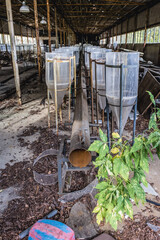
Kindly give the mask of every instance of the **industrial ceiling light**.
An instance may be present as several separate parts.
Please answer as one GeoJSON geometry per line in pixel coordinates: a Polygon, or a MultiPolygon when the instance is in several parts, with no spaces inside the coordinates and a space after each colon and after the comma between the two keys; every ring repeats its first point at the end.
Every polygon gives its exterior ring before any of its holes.
{"type": "Polygon", "coordinates": [[[29,13],[30,11],[29,6],[27,6],[25,0],[24,2],[23,0],[22,5],[19,10],[21,13],[29,13]]]}
{"type": "Polygon", "coordinates": [[[40,24],[46,25],[47,23],[44,17],[42,17],[42,21],[41,19],[40,24]]]}

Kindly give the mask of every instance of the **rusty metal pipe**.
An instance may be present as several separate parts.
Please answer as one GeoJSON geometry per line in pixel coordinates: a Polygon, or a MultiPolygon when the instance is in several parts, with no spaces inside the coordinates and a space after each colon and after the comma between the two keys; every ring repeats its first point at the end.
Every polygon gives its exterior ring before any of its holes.
{"type": "Polygon", "coordinates": [[[86,90],[83,88],[86,88],[85,77],[85,69],[82,62],[82,58],[81,56],[80,77],[77,88],[76,102],[74,118],[74,123],[73,121],[71,140],[69,156],[69,160],[74,167],[81,167],[79,168],[85,167],[90,163],[91,159],[91,153],[87,150],[90,145],[90,134],[88,116],[88,108],[86,90]]]}

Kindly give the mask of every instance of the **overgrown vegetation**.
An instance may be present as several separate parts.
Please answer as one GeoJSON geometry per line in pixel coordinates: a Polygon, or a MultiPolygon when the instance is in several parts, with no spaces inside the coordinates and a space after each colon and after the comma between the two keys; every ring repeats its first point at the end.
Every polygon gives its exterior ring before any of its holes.
{"type": "Polygon", "coordinates": [[[138,205],[139,202],[145,203],[145,193],[143,189],[139,183],[143,183],[145,187],[148,185],[145,174],[149,172],[149,157],[153,160],[152,150],[155,149],[157,154],[160,160],[160,131],[159,127],[160,119],[160,109],[156,107],[155,101],[153,95],[149,92],[150,97],[152,102],[154,106],[154,111],[150,118],[148,130],[144,133],[135,138],[134,146],[132,146],[129,141],[123,141],[120,137],[118,133],[112,133],[112,146],[109,150],[107,136],[99,129],[100,140],[94,141],[89,148],[89,151],[95,151],[98,155],[94,163],[95,167],[98,168],[98,172],[97,177],[99,181],[98,185],[96,187],[98,190],[98,194],[96,195],[97,201],[97,205],[92,212],[96,213],[97,223],[100,224],[104,220],[110,223],[112,227],[116,230],[117,228],[118,221],[121,221],[126,214],[133,220],[133,211],[132,200],[138,205]]]}

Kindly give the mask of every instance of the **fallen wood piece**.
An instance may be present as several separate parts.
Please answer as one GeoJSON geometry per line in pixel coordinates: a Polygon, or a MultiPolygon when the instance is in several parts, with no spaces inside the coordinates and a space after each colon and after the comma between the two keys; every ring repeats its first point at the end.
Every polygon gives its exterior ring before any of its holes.
{"type": "Polygon", "coordinates": [[[150,98],[149,94],[145,91],[150,91],[156,99],[159,96],[160,92],[160,84],[156,79],[151,73],[149,70],[148,70],[141,82],[140,82],[138,90],[138,109],[140,113],[141,114],[143,115],[152,104],[150,98]]]}
{"type": "Polygon", "coordinates": [[[97,177],[96,179],[92,181],[89,185],[84,188],[84,189],[70,193],[64,195],[60,198],[58,200],[63,203],[74,201],[88,194],[92,195],[93,197],[94,192],[93,194],[93,189],[94,191],[95,187],[98,183],[97,177]]]}

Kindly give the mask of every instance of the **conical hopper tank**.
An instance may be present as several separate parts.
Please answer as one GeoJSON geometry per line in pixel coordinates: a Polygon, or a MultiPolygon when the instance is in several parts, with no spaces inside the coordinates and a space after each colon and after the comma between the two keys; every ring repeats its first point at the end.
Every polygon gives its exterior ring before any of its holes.
{"type": "MultiPolygon", "coordinates": [[[[119,66],[123,63],[122,78],[122,97],[123,95],[122,102],[122,119],[121,132],[123,132],[126,123],[129,115],[136,100],[138,92],[138,85],[139,63],[139,53],[137,53],[112,52],[110,53],[106,53],[106,64],[109,65],[119,66]]],[[[117,125],[118,129],[120,129],[120,79],[121,72],[120,68],[106,67],[106,96],[114,117],[117,125]]]]}
{"type": "Polygon", "coordinates": [[[106,106],[106,102],[105,87],[105,62],[106,52],[112,52],[112,50],[110,49],[100,48],[95,50],[91,50],[91,59],[95,61],[92,61],[92,74],[93,84],[93,88],[96,88],[95,77],[97,78],[97,89],[99,93],[98,98],[99,106],[101,110],[104,110],[106,106]],[[94,62],[97,61],[95,62],[99,63],[101,64],[97,64],[94,62]],[[96,77],[95,75],[96,73],[96,77]]]}
{"type": "Polygon", "coordinates": [[[54,77],[56,73],[56,76],[57,100],[58,107],[59,109],[63,101],[64,95],[68,93],[69,81],[70,74],[69,71],[69,61],[70,57],[67,54],[55,52],[53,53],[46,53],[46,83],[53,101],[55,101],[55,84],[54,77]],[[54,59],[56,62],[56,69],[54,69],[54,59]]]}

